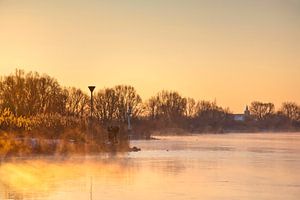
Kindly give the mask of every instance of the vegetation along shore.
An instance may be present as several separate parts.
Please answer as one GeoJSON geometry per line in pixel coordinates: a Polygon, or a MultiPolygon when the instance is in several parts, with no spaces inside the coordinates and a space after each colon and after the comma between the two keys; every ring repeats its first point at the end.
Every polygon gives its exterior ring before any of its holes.
{"type": "Polygon", "coordinates": [[[152,133],[163,134],[171,131],[179,134],[184,132],[197,133],[253,132],[270,131],[300,131],[300,106],[294,102],[284,102],[280,108],[275,109],[274,103],[254,101],[250,104],[243,116],[237,116],[232,113],[229,108],[223,108],[215,102],[205,101],[181,96],[178,92],[163,90],[144,102],[133,86],[120,85],[110,88],[95,89],[93,116],[90,116],[91,107],[89,94],[77,88],[68,88],[61,86],[55,78],[35,72],[26,72],[17,69],[13,74],[1,77],[0,82],[0,152],[1,156],[16,155],[50,154],[89,153],[112,151],[129,151],[129,139],[150,139],[152,133]],[[129,108],[133,127],[131,131],[127,129],[129,108]],[[108,127],[118,127],[114,134],[108,127]]]}

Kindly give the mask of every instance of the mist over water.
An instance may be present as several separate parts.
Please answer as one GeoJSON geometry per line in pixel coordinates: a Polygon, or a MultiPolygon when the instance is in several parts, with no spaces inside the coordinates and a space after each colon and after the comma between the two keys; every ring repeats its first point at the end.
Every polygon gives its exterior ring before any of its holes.
{"type": "Polygon", "coordinates": [[[300,134],[294,133],[266,133],[264,134],[239,134],[178,136],[159,137],[160,140],[140,141],[133,141],[131,145],[142,148],[142,152],[137,152],[118,154],[103,154],[91,156],[56,157],[22,158],[2,162],[0,166],[0,199],[143,199],[250,199],[298,199],[300,195],[300,134]]]}

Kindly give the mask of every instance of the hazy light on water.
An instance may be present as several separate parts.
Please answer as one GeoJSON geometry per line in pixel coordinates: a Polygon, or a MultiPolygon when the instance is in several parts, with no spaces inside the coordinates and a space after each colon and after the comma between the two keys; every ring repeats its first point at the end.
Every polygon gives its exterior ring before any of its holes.
{"type": "Polygon", "coordinates": [[[130,172],[126,166],[126,162],[120,161],[110,161],[106,160],[102,161],[93,160],[93,161],[82,158],[78,160],[69,160],[59,161],[54,159],[38,159],[22,161],[16,161],[4,163],[0,165],[0,183],[2,186],[5,193],[7,189],[8,193],[15,192],[25,198],[26,197],[34,198],[42,194],[50,195],[58,190],[62,187],[68,188],[72,183],[80,183],[82,188],[87,191],[90,189],[90,185],[93,177],[98,181],[106,183],[110,182],[111,183],[116,182],[119,184],[128,180],[130,172]]]}
{"type": "Polygon", "coordinates": [[[264,199],[297,199],[300,195],[300,178],[299,174],[300,164],[300,134],[227,134],[225,135],[209,135],[178,137],[162,137],[158,140],[146,141],[135,141],[131,144],[142,148],[141,152],[110,156],[73,157],[68,159],[51,157],[36,159],[27,159],[2,162],[0,166],[0,198],[5,199],[146,199],[155,199],[159,200],[172,199],[264,199]]]}

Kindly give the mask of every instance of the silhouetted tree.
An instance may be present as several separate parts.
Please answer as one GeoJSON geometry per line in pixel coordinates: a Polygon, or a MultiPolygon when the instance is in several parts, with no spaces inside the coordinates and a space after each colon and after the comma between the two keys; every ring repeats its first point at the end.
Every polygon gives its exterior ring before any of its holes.
{"type": "Polygon", "coordinates": [[[141,97],[137,93],[134,87],[126,85],[118,85],[113,88],[118,98],[118,102],[117,107],[118,105],[117,114],[117,118],[122,121],[126,121],[127,119],[127,112],[130,107],[132,114],[132,118],[135,118],[143,112],[143,108],[142,101],[141,97]]]}
{"type": "Polygon", "coordinates": [[[66,109],[66,114],[69,115],[82,118],[82,117],[87,116],[88,112],[89,103],[89,99],[88,95],[82,92],[82,90],[72,87],[73,88],[69,88],[64,92],[67,94],[66,109]]]}
{"type": "Polygon", "coordinates": [[[196,118],[198,125],[203,126],[209,126],[213,129],[215,128],[219,128],[222,126],[229,115],[230,114],[228,109],[224,109],[216,104],[216,102],[205,101],[201,101],[197,103],[196,108],[196,118]]]}
{"type": "Polygon", "coordinates": [[[300,121],[300,106],[294,102],[284,102],[282,105],[281,109],[280,110],[281,113],[288,118],[293,121],[300,121]]]}
{"type": "Polygon", "coordinates": [[[108,88],[108,89],[101,90],[96,94],[95,99],[95,113],[98,119],[99,120],[103,122],[107,122],[118,119],[117,118],[118,102],[118,97],[115,90],[113,89],[108,88]]]}
{"type": "Polygon", "coordinates": [[[168,121],[176,121],[182,118],[184,115],[186,111],[186,106],[187,100],[179,95],[177,92],[163,91],[150,99],[150,104],[148,104],[148,106],[152,106],[147,110],[151,110],[151,115],[157,117],[161,118],[168,121]]]}
{"type": "Polygon", "coordinates": [[[192,98],[187,98],[186,108],[186,112],[185,113],[186,117],[191,117],[189,118],[195,117],[197,111],[196,108],[197,110],[197,105],[196,101],[192,98]]]}
{"type": "MultiPolygon", "coordinates": [[[[137,129],[149,136],[149,130],[164,128],[174,128],[204,131],[217,131],[225,129],[230,130],[271,130],[297,130],[300,126],[300,106],[293,102],[287,102],[283,103],[279,111],[275,112],[275,108],[273,103],[265,103],[256,101],[252,102],[250,108],[251,116],[248,116],[248,120],[241,122],[234,121],[229,109],[225,109],[217,105],[216,102],[204,101],[196,101],[191,98],[184,98],[178,92],[168,91],[161,91],[144,103],[134,87],[126,85],[119,85],[112,88],[108,88],[100,90],[94,95],[94,113],[98,120],[104,124],[115,121],[120,122],[127,122],[127,111],[131,108],[131,114],[137,129]]],[[[0,78],[0,129],[11,130],[38,130],[38,132],[48,132],[51,137],[59,137],[65,128],[86,130],[87,119],[90,104],[88,95],[81,90],[76,88],[63,89],[55,79],[47,75],[41,75],[35,72],[26,73],[21,70],[16,70],[14,74],[0,78]]],[[[99,122],[97,126],[101,126],[99,122]]]]}
{"type": "Polygon", "coordinates": [[[27,116],[39,114],[44,113],[61,113],[61,114],[65,112],[65,106],[67,97],[63,90],[60,86],[56,80],[46,75],[41,76],[37,73],[32,73],[32,72],[25,74],[25,72],[21,70],[16,70],[15,74],[3,77],[0,82],[1,109],[8,108],[17,116],[27,116]]]}
{"type": "Polygon", "coordinates": [[[134,118],[141,114],[142,110],[142,101],[141,97],[137,94],[135,89],[131,86],[119,85],[113,88],[109,88],[104,90],[100,90],[95,97],[95,112],[98,119],[103,122],[108,122],[114,120],[125,122],[127,119],[127,112],[130,107],[132,114],[133,119],[134,118]]]}
{"type": "Polygon", "coordinates": [[[160,101],[158,96],[153,96],[155,97],[152,97],[147,101],[145,106],[146,108],[146,116],[147,114],[149,118],[153,120],[158,118],[159,114],[159,109],[160,101]]]}
{"type": "Polygon", "coordinates": [[[273,103],[266,103],[255,101],[253,103],[252,101],[250,108],[250,112],[253,117],[258,120],[264,120],[271,116],[275,111],[275,107],[273,103]]]}

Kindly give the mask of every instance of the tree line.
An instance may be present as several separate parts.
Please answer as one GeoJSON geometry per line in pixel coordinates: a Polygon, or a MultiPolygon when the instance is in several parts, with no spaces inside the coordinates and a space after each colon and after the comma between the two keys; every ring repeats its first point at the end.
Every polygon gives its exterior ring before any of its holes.
{"type": "MultiPolygon", "coordinates": [[[[276,111],[273,103],[255,101],[249,106],[250,114],[244,121],[235,121],[232,113],[228,108],[224,108],[212,101],[196,100],[192,98],[181,96],[177,91],[168,91],[164,90],[158,93],[147,100],[143,101],[141,97],[137,92],[134,87],[126,85],[120,85],[110,88],[104,88],[95,92],[94,97],[94,116],[96,123],[103,127],[113,123],[118,124],[125,124],[127,120],[128,110],[131,109],[131,116],[136,129],[140,134],[157,130],[163,130],[171,128],[175,128],[179,130],[199,132],[251,131],[272,130],[298,130],[300,127],[300,106],[294,102],[284,102],[280,108],[276,111]]],[[[62,130],[71,127],[86,129],[86,124],[90,111],[90,98],[88,94],[77,88],[72,87],[68,88],[61,86],[56,79],[47,75],[42,75],[36,72],[30,72],[26,73],[22,70],[16,70],[14,74],[1,77],[0,82],[0,129],[4,130],[9,128],[20,130],[31,129],[40,130],[46,127],[50,135],[57,134],[62,130]]]]}

